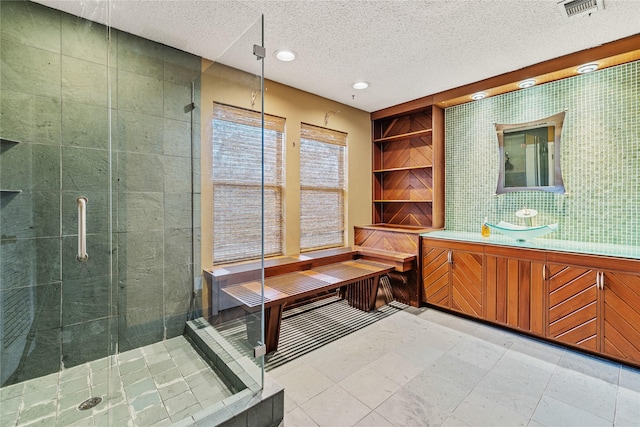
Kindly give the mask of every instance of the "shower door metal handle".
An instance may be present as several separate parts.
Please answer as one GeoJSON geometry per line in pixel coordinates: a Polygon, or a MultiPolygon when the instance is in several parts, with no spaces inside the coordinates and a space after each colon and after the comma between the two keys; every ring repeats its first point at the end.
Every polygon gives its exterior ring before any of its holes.
{"type": "Polygon", "coordinates": [[[88,258],[86,243],[86,206],[89,200],[85,197],[77,197],[78,215],[78,253],[76,259],[80,262],[86,262],[88,258]]]}

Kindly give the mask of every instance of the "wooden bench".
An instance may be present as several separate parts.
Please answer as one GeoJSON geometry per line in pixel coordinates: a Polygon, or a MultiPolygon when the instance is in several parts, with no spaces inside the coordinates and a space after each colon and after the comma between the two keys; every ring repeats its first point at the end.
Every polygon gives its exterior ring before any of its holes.
{"type": "MultiPolygon", "coordinates": [[[[364,260],[352,260],[326,265],[313,269],[293,272],[266,278],[264,284],[264,297],[265,341],[267,352],[277,351],[282,313],[286,304],[323,291],[346,287],[344,294],[350,305],[365,311],[371,310],[375,301],[380,276],[392,271],[395,267],[364,260]]],[[[262,301],[260,281],[251,281],[223,288],[221,291],[238,301],[250,312],[259,311],[262,301]]]]}
{"type": "MultiPolygon", "coordinates": [[[[341,289],[341,293],[351,306],[367,312],[374,308],[380,277],[395,271],[406,271],[415,261],[415,255],[394,253],[386,251],[355,248],[340,248],[302,254],[294,257],[281,257],[265,261],[264,272],[265,343],[268,353],[277,350],[282,314],[286,305],[322,292],[341,289]]],[[[217,300],[211,302],[213,314],[235,307],[240,306],[248,313],[259,313],[262,305],[261,263],[239,263],[209,270],[212,294],[217,300]]],[[[257,341],[259,330],[248,325],[248,338],[253,342],[257,341]]]]}

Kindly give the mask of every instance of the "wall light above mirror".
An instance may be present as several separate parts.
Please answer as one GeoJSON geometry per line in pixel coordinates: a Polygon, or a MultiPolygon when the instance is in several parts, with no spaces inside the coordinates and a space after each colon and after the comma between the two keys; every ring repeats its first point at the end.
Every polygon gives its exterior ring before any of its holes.
{"type": "Polygon", "coordinates": [[[561,172],[560,155],[560,148],[562,128],[566,111],[554,115],[543,119],[524,123],[510,124],[495,124],[498,139],[500,164],[498,182],[496,194],[521,191],[542,191],[560,193],[566,193],[561,172]]]}

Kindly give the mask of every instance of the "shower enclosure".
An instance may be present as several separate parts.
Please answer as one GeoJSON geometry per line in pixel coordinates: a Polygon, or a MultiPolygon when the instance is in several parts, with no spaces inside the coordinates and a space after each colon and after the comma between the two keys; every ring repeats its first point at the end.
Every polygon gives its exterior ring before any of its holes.
{"type": "MultiPolygon", "coordinates": [[[[239,392],[254,393],[262,387],[261,377],[250,385],[224,375],[230,357],[243,357],[230,350],[219,356],[220,348],[199,348],[187,332],[189,322],[202,332],[210,328],[201,270],[211,262],[202,258],[201,242],[214,240],[211,229],[201,227],[201,152],[211,148],[211,140],[201,140],[210,126],[211,105],[201,105],[202,58],[128,31],[125,17],[135,14],[137,2],[88,1],[40,2],[2,0],[0,4],[0,399],[0,425],[21,425],[36,421],[64,425],[83,420],[89,425],[121,425],[126,419],[135,425],[203,419],[213,401],[210,390],[217,384],[224,390],[216,394],[224,407],[225,399],[239,392]]],[[[235,15],[224,30],[229,44],[214,60],[214,64],[247,56],[252,59],[248,91],[261,93],[262,62],[255,59],[252,45],[262,45],[261,15],[234,1],[198,3],[215,16],[235,15]]],[[[181,2],[160,2],[157,17],[185,14],[181,2]]],[[[216,27],[201,37],[216,37],[216,27]]],[[[260,375],[260,362],[251,361],[260,375]]]]}

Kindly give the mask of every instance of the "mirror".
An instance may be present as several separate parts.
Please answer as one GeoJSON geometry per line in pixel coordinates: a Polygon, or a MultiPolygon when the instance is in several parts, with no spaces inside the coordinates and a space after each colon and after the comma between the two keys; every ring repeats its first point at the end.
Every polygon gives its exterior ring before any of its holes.
{"type": "Polygon", "coordinates": [[[495,124],[499,145],[500,166],[498,183],[496,194],[520,191],[543,191],[561,193],[565,192],[560,165],[560,147],[562,126],[566,112],[562,112],[547,118],[531,122],[514,124],[495,124]]]}

